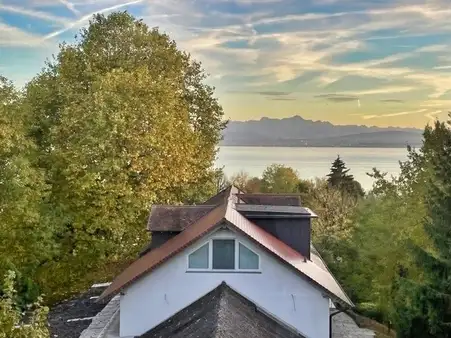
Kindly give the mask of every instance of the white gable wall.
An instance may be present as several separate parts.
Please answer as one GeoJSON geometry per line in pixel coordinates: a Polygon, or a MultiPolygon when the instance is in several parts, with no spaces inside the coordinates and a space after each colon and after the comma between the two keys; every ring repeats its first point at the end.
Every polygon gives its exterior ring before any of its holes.
{"type": "Polygon", "coordinates": [[[204,238],[171,259],[127,288],[121,297],[120,306],[120,336],[124,337],[141,335],[203,296],[212,290],[224,281],[232,288],[278,319],[290,325],[309,338],[327,338],[329,333],[329,299],[324,297],[321,292],[265,251],[239,234],[235,237],[249,248],[260,255],[260,261],[261,273],[245,273],[235,272],[225,273],[203,272],[187,272],[187,255],[195,248],[208,239],[220,236],[235,234],[228,230],[221,230],[204,238]]]}

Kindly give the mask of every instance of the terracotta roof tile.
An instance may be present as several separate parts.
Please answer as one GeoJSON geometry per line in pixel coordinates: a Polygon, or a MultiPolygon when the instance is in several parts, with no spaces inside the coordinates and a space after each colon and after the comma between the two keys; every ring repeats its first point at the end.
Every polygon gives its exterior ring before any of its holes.
{"type": "MultiPolygon", "coordinates": [[[[183,231],[160,246],[140,257],[121,273],[103,293],[99,299],[115,294],[145,274],[153,270],[203,236],[213,230],[218,226],[224,223],[232,229],[243,234],[271,253],[322,290],[335,300],[350,307],[354,305],[330,272],[304,257],[298,252],[280,240],[270,234],[249,220],[235,209],[236,195],[239,191],[233,187],[229,187],[214,197],[220,196],[221,204],[214,208],[186,227],[183,231]],[[229,192],[228,198],[225,192],[229,192]]],[[[206,205],[206,209],[211,206],[206,205]]]]}
{"type": "Polygon", "coordinates": [[[333,299],[349,306],[354,306],[352,302],[348,297],[339,284],[330,272],[322,268],[310,260],[307,259],[298,252],[277,238],[273,236],[249,220],[239,212],[233,208],[227,208],[226,219],[232,227],[237,229],[242,233],[262,246],[300,273],[309,280],[321,288],[333,299]]]}
{"type": "Polygon", "coordinates": [[[184,205],[180,206],[162,205],[155,205],[152,206],[148,221],[147,227],[149,231],[182,231],[189,225],[193,223],[208,213],[215,208],[215,205],[200,205],[188,206],[184,205]]]}
{"type": "Polygon", "coordinates": [[[232,207],[232,203],[227,203],[217,207],[182,232],[159,247],[138,259],[133,263],[119,275],[102,295],[101,298],[105,297],[118,292],[146,273],[154,269],[161,264],[222,223],[222,221],[227,221],[227,225],[232,229],[237,230],[277,257],[282,261],[319,287],[333,299],[349,306],[353,306],[352,302],[347,296],[330,272],[323,269],[304,257],[299,253],[283,242],[270,234],[249,220],[232,207]]]}
{"type": "Polygon", "coordinates": [[[149,252],[136,260],[121,273],[104,292],[101,296],[100,299],[116,293],[133,282],[144,274],[154,269],[185,248],[190,244],[210,231],[223,220],[226,212],[227,204],[224,204],[217,207],[188,227],[178,235],[169,240],[159,247],[149,252]]]}

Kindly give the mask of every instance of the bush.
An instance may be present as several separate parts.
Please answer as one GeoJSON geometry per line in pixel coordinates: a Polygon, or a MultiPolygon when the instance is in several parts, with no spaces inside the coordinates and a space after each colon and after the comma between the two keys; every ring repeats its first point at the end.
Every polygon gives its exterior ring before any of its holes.
{"type": "Polygon", "coordinates": [[[356,305],[356,312],[361,315],[372,319],[377,321],[381,323],[383,323],[385,318],[383,310],[378,307],[376,303],[370,303],[366,302],[368,303],[361,303],[356,305]]]}
{"type": "Polygon", "coordinates": [[[42,306],[42,299],[39,297],[37,301],[28,307],[28,311],[25,313],[21,312],[17,303],[16,302],[17,293],[16,288],[16,273],[10,270],[5,277],[3,285],[3,294],[0,298],[0,338],[49,338],[49,333],[47,325],[47,317],[48,309],[42,306]]]}

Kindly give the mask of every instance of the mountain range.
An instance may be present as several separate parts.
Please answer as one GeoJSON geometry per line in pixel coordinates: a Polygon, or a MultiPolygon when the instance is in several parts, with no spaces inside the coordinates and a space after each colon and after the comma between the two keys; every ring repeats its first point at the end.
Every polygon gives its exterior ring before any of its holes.
{"type": "Polygon", "coordinates": [[[227,128],[224,130],[221,145],[226,146],[248,146],[301,147],[385,147],[390,148],[421,145],[422,137],[422,130],[413,128],[406,128],[392,127],[384,128],[372,126],[356,125],[335,125],[329,122],[308,120],[297,115],[289,118],[277,119],[264,117],[259,120],[239,121],[229,121],[227,128]]]}

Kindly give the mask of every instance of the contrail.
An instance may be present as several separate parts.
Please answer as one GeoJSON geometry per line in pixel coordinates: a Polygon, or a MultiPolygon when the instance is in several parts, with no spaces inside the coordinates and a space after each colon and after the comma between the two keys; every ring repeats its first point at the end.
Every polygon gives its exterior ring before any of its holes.
{"type": "Polygon", "coordinates": [[[92,18],[92,16],[98,13],[103,13],[119,9],[120,8],[143,2],[145,0],[133,0],[135,1],[131,1],[124,3],[119,4],[93,12],[84,16],[77,20],[66,24],[64,28],[60,30],[55,31],[45,36],[44,36],[43,40],[47,40],[60,35],[76,27],[81,25],[85,22],[92,18]]]}
{"type": "Polygon", "coordinates": [[[359,109],[361,106],[360,99],[357,100],[358,104],[359,109]]]}
{"type": "Polygon", "coordinates": [[[81,14],[80,11],[78,11],[72,3],[66,0],[60,0],[58,1],[62,4],[73,13],[78,16],[81,14]]]}

